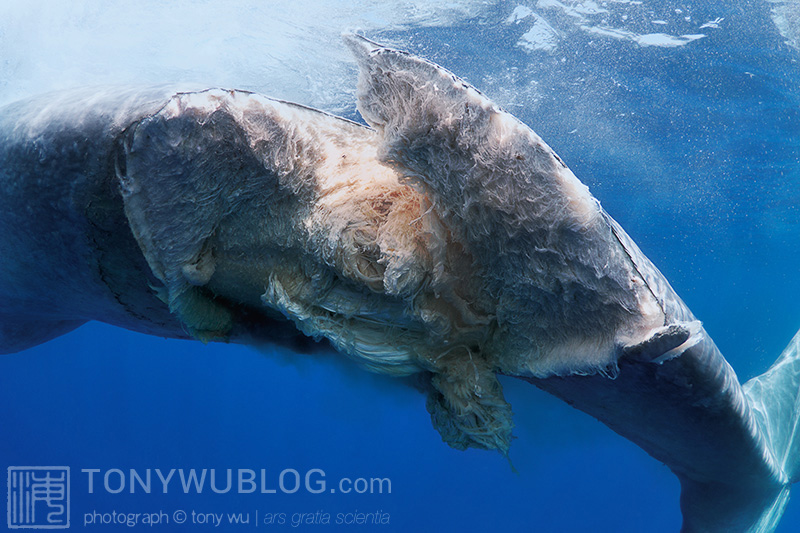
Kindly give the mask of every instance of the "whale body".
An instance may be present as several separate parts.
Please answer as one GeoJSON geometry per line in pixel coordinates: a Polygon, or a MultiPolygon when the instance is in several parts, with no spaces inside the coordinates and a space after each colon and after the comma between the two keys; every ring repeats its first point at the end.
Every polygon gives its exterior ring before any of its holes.
{"type": "Polygon", "coordinates": [[[140,89],[96,88],[45,95],[6,106],[0,117],[0,353],[20,352],[95,319],[152,335],[249,344],[274,343],[312,351],[320,338],[368,370],[398,376],[417,375],[425,383],[432,422],[451,447],[509,450],[513,420],[497,374],[525,379],[597,418],[671,468],[682,484],[681,504],[685,531],[770,531],[776,527],[798,474],[797,404],[800,385],[799,334],[768,372],[742,385],[705,330],[663,276],[546,143],[529,128],[452,73],[424,59],[352,35],[345,38],[359,65],[358,108],[368,127],[306,107],[245,91],[164,87],[140,89]]]}

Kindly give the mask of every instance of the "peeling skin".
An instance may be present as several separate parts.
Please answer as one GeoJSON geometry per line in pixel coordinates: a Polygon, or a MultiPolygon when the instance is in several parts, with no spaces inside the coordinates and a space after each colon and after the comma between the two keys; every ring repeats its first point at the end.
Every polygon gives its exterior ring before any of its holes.
{"type": "MultiPolygon", "coordinates": [[[[369,128],[318,111],[246,92],[220,89],[172,93],[147,112],[116,123],[109,159],[132,236],[148,267],[150,280],[137,298],[162,301],[180,324],[172,330],[206,341],[250,342],[253,337],[273,337],[284,320],[308,337],[324,340],[371,371],[398,376],[421,374],[429,384],[428,410],[446,441],[459,449],[471,446],[507,452],[511,438],[511,411],[495,373],[542,378],[554,375],[614,373],[622,348],[642,342],[667,322],[665,311],[636,263],[658,273],[631,243],[622,241],[597,202],[557,156],[534,132],[443,68],[407,54],[374,46],[356,38],[349,41],[359,62],[358,106],[369,128]]],[[[32,122],[39,127],[59,108],[50,106],[32,122]]],[[[103,99],[92,95],[85,102],[101,109],[103,99]]],[[[98,318],[89,311],[75,313],[78,318],[98,318]]],[[[132,304],[125,312],[147,317],[132,304]]]]}
{"type": "Polygon", "coordinates": [[[379,158],[426,192],[459,243],[473,256],[495,329],[485,345],[501,371],[511,374],[543,377],[554,374],[614,372],[620,345],[640,343],[653,329],[664,325],[666,316],[629,256],[633,252],[650,269],[655,270],[631,242],[630,253],[614,234],[601,206],[537,134],[451,73],[423,59],[354,38],[348,42],[359,63],[358,110],[381,135],[379,158]]]}
{"type": "Polygon", "coordinates": [[[648,318],[639,312],[653,302],[604,220],[598,203],[537,135],[472,91],[456,86],[451,98],[437,90],[436,100],[426,101],[426,90],[416,86],[414,96],[424,99],[404,104],[423,107],[425,124],[393,123],[399,117],[417,119],[408,108],[379,127],[374,106],[400,105],[386,96],[403,75],[435,80],[440,71],[418,72],[428,64],[412,63],[376,79],[359,95],[364,117],[376,126],[374,130],[295,105],[247,93],[214,90],[176,95],[161,111],[130,128],[125,137],[125,209],[136,237],[154,273],[166,288],[168,304],[195,336],[206,340],[228,338],[234,323],[228,301],[264,307],[291,320],[304,335],[329,341],[337,349],[373,371],[400,376],[423,372],[431,375],[432,393],[428,408],[447,441],[457,447],[476,446],[507,451],[511,433],[510,411],[494,372],[541,377],[564,373],[613,373],[620,344],[641,341],[652,328],[663,325],[663,314],[648,318]],[[466,94],[468,113],[456,114],[466,94]]]}
{"type": "Polygon", "coordinates": [[[327,340],[336,348],[372,371],[400,376],[421,373],[431,376],[431,408],[439,425],[460,448],[470,445],[507,451],[511,433],[511,413],[494,373],[497,362],[484,348],[494,331],[493,303],[483,287],[474,259],[439,215],[428,194],[378,159],[379,138],[376,131],[299,106],[243,92],[213,90],[176,95],[158,112],[127,129],[123,142],[124,172],[118,176],[131,229],[156,277],[164,286],[166,303],[195,337],[209,340],[229,338],[234,325],[231,301],[262,308],[291,320],[299,330],[310,337],[327,340]],[[222,154],[237,154],[235,167],[219,162],[232,160],[222,154]]]}

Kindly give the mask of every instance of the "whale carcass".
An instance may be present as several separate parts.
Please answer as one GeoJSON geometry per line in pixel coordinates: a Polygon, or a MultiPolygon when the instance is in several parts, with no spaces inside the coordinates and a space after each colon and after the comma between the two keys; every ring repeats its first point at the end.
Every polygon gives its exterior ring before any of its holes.
{"type": "Polygon", "coordinates": [[[423,59],[350,35],[345,38],[359,63],[358,108],[368,127],[298,105],[243,91],[104,88],[44,95],[0,109],[0,354],[21,351],[94,319],[160,336],[254,344],[266,341],[306,351],[320,338],[371,371],[398,376],[419,375],[428,392],[428,410],[443,439],[455,448],[478,447],[508,453],[512,430],[511,411],[496,375],[503,374],[526,380],[592,415],[669,466],[681,480],[684,527],[687,531],[768,531],[775,528],[797,475],[798,342],[797,338],[768,372],[742,385],[705,330],[655,267],[552,150],[533,131],[452,73],[423,59]]]}

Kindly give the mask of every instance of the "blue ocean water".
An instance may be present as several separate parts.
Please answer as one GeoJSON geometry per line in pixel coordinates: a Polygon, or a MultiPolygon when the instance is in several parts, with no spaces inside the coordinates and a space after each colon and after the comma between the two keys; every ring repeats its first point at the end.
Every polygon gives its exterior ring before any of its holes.
{"type": "MultiPolygon", "coordinates": [[[[743,381],[765,371],[800,326],[800,217],[800,74],[797,17],[790,4],[759,2],[691,3],[540,2],[405,2],[382,8],[365,3],[300,2],[290,9],[253,3],[178,2],[167,7],[149,1],[137,6],[42,3],[36,7],[0,6],[0,101],[7,102],[35,92],[82,84],[188,81],[245,88],[313,105],[357,119],[353,96],[355,70],[337,36],[343,30],[360,28],[370,37],[432,59],[465,78],[540,133],[660,269],[704,325],[743,381]]],[[[680,528],[679,484],[667,468],[598,422],[521,381],[502,380],[517,422],[510,463],[497,453],[448,449],[431,425],[422,394],[408,385],[352,368],[338,356],[261,352],[245,347],[153,338],[92,322],[70,334],[19,354],[0,358],[0,465],[66,465],[72,469],[72,528],[81,528],[92,513],[188,513],[191,530],[214,527],[192,524],[192,513],[243,513],[251,523],[219,526],[221,530],[272,529],[391,531],[676,531],[680,528]],[[261,471],[274,494],[216,493],[206,485],[201,493],[184,494],[176,476],[164,495],[154,469],[217,470],[217,488],[224,488],[227,469],[261,471]],[[382,493],[331,493],[341,479],[385,479],[382,493]],[[153,476],[153,491],[130,490],[130,469],[153,476]],[[334,524],[360,512],[386,524],[334,524]],[[333,524],[294,524],[305,512],[318,521],[327,512],[333,524]],[[121,492],[111,494],[102,483],[107,472],[111,490],[127,479],[121,492]],[[92,468],[95,492],[87,492],[92,468]],[[315,491],[324,474],[326,491],[315,491]]],[[[778,532],[800,530],[800,503],[791,501],[778,532]]],[[[85,526],[101,530],[126,530],[126,525],[85,526]]],[[[174,522],[159,530],[181,531],[174,522]]]]}

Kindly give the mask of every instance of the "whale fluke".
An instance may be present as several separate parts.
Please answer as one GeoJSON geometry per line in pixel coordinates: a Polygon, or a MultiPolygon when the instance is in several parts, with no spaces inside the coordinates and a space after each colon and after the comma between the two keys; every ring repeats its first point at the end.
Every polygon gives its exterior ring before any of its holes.
{"type": "Polygon", "coordinates": [[[774,364],[765,373],[750,380],[743,385],[744,391],[753,410],[756,422],[761,433],[765,436],[775,460],[788,478],[788,483],[794,483],[800,480],[800,332],[798,332],[774,364]]]}

